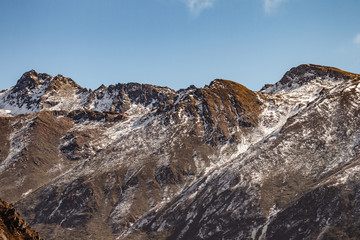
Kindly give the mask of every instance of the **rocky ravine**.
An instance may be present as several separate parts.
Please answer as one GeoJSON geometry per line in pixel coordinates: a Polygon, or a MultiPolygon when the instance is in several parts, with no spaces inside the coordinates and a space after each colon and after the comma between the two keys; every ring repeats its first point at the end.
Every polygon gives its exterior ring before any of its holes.
{"type": "Polygon", "coordinates": [[[99,88],[93,91],[82,88],[72,80],[59,75],[55,77],[33,71],[25,73],[14,87],[0,92],[1,123],[0,166],[0,198],[13,202],[35,229],[48,239],[272,239],[355,239],[359,234],[359,144],[360,134],[359,130],[360,76],[334,68],[314,65],[300,65],[286,73],[278,83],[265,86],[260,92],[253,92],[241,85],[227,80],[215,80],[203,88],[190,87],[176,92],[168,88],[132,83],[99,88]]]}

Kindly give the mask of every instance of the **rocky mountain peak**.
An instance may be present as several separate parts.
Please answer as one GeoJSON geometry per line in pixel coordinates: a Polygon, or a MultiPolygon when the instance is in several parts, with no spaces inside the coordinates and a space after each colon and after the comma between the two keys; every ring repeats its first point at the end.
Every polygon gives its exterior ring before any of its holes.
{"type": "Polygon", "coordinates": [[[95,90],[96,91],[98,91],[103,90],[107,88],[104,84],[100,84],[102,85],[95,90]]]}
{"type": "Polygon", "coordinates": [[[77,84],[70,78],[65,77],[60,74],[54,77],[44,73],[37,73],[34,69],[23,74],[14,87],[3,91],[0,95],[0,109],[3,109],[14,114],[30,113],[37,112],[44,109],[57,110],[66,110],[70,111],[78,108],[80,104],[75,104],[82,100],[85,101],[88,94],[88,91],[77,84]]]}
{"type": "Polygon", "coordinates": [[[40,84],[39,77],[42,77],[42,74],[38,74],[35,70],[31,70],[29,71],[24,73],[18,81],[14,88],[14,92],[18,92],[21,91],[25,89],[33,89],[37,87],[40,84]]]}
{"type": "Polygon", "coordinates": [[[333,82],[338,81],[336,82],[346,81],[351,79],[355,79],[360,77],[360,75],[348,72],[332,67],[310,64],[303,64],[296,67],[291,68],[288,72],[285,73],[281,80],[273,85],[266,85],[260,90],[268,94],[278,93],[282,91],[286,91],[293,90],[305,85],[310,82],[315,80],[324,82],[325,87],[328,81],[333,82]]]}
{"type": "Polygon", "coordinates": [[[34,70],[30,70],[30,71],[24,73],[17,82],[17,83],[14,88],[14,92],[29,91],[42,87],[43,84],[45,88],[49,87],[49,90],[57,90],[62,87],[66,85],[72,87],[74,87],[80,89],[84,89],[81,87],[74,81],[70,78],[64,77],[63,75],[59,74],[58,75],[54,77],[49,75],[50,74],[42,73],[38,73],[34,70]]]}
{"type": "Polygon", "coordinates": [[[70,78],[64,76],[60,74],[59,74],[53,78],[49,86],[49,89],[47,90],[52,90],[56,91],[62,88],[73,88],[79,90],[86,90],[83,88],[70,78]]]}
{"type": "Polygon", "coordinates": [[[219,79],[213,79],[215,80],[211,81],[209,87],[214,87],[219,86],[225,84],[227,83],[225,82],[229,82],[229,80],[219,79]]]}
{"type": "Polygon", "coordinates": [[[204,89],[211,95],[214,93],[223,101],[228,101],[233,104],[239,104],[250,112],[259,112],[259,105],[261,105],[255,92],[254,92],[242,85],[238,83],[229,80],[219,79],[215,79],[210,83],[209,87],[204,89]]]}
{"type": "Polygon", "coordinates": [[[309,81],[315,77],[319,78],[338,79],[342,79],[347,80],[355,78],[359,76],[360,75],[351,73],[332,67],[318,65],[310,64],[303,64],[289,70],[283,77],[280,81],[283,85],[287,84],[293,80],[297,80],[297,82],[301,84],[306,82],[309,81]],[[302,78],[300,77],[303,76],[302,78]]]}

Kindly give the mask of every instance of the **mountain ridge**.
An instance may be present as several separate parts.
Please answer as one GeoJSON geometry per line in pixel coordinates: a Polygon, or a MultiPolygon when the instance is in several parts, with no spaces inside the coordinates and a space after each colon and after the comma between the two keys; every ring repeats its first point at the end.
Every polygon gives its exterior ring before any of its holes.
{"type": "Polygon", "coordinates": [[[103,86],[94,91],[85,90],[63,77],[48,77],[48,81],[63,79],[53,89],[39,88],[30,80],[21,79],[30,85],[21,97],[11,88],[0,93],[2,108],[11,106],[14,114],[0,118],[3,124],[0,128],[2,138],[0,170],[0,196],[13,203],[41,235],[49,239],[150,239],[291,239],[326,237],[345,235],[351,240],[359,223],[349,216],[350,212],[358,216],[353,206],[360,203],[357,191],[359,142],[360,134],[358,130],[360,79],[358,74],[344,73],[334,68],[312,65],[302,65],[287,72],[280,81],[257,92],[253,92],[240,84],[228,80],[216,79],[203,88],[190,87],[179,91],[134,83],[103,86]],[[319,211],[314,218],[313,209],[302,203],[314,201],[319,211]],[[310,218],[312,227],[305,221],[310,218]],[[30,112],[22,115],[20,110],[30,112]],[[330,212],[340,206],[339,211],[330,212]],[[306,229],[298,233],[299,228],[306,229]]]}

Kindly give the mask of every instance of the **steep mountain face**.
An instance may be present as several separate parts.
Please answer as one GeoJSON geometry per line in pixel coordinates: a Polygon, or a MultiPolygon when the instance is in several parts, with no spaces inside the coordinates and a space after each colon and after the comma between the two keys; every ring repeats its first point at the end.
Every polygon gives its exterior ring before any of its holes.
{"type": "Polygon", "coordinates": [[[358,158],[359,130],[359,102],[357,94],[360,88],[359,77],[332,89],[309,104],[295,115],[289,118],[279,131],[275,132],[254,145],[243,154],[199,179],[184,191],[165,208],[151,212],[133,226],[127,238],[131,239],[133,235],[138,236],[137,229],[146,233],[165,235],[170,239],[305,239],[330,238],[336,239],[340,236],[349,239],[358,237],[359,213],[353,209],[358,204],[359,164],[358,158]]]}
{"type": "Polygon", "coordinates": [[[8,240],[38,240],[42,239],[37,232],[36,232],[29,227],[20,216],[20,214],[15,210],[13,206],[4,201],[0,199],[0,235],[1,239],[8,240]]]}
{"type": "Polygon", "coordinates": [[[260,92],[254,92],[235,82],[218,79],[203,88],[190,87],[176,92],[168,88],[133,83],[102,86],[94,91],[81,88],[72,80],[59,75],[55,77],[33,71],[25,73],[14,87],[0,92],[0,107],[2,111],[0,130],[0,197],[15,203],[27,220],[47,239],[302,239],[356,239],[360,223],[358,210],[359,198],[359,114],[360,75],[345,72],[335,68],[313,65],[300,65],[286,73],[278,83],[265,86],[260,92]]]}

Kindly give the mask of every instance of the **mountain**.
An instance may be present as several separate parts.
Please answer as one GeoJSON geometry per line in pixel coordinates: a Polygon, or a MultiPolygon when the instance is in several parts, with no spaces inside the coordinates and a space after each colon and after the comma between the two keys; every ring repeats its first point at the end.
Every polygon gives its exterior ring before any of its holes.
{"type": "Polygon", "coordinates": [[[177,91],[164,87],[133,83],[103,86],[93,91],[81,87],[69,78],[37,73],[33,70],[24,74],[14,87],[0,92],[1,123],[0,128],[0,197],[15,204],[26,220],[46,239],[307,239],[356,239],[360,234],[359,189],[359,111],[360,75],[346,72],[332,67],[304,64],[289,70],[280,81],[272,85],[267,85],[260,91],[254,92],[239,84],[228,80],[216,79],[203,88],[191,87],[177,91]]]}

